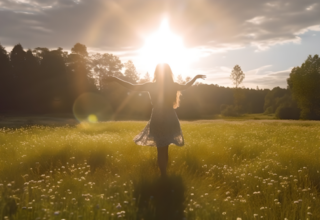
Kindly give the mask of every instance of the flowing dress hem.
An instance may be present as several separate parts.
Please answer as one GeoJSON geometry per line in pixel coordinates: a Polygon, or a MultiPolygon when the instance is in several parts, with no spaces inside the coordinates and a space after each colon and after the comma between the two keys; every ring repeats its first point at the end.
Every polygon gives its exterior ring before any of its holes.
{"type": "Polygon", "coordinates": [[[141,146],[148,146],[159,147],[163,147],[168,146],[172,144],[173,144],[180,147],[184,146],[184,143],[179,143],[181,144],[174,142],[170,142],[167,144],[162,144],[161,146],[157,146],[156,143],[147,144],[145,143],[139,143],[139,142],[137,143],[134,139],[135,144],[141,146]]]}

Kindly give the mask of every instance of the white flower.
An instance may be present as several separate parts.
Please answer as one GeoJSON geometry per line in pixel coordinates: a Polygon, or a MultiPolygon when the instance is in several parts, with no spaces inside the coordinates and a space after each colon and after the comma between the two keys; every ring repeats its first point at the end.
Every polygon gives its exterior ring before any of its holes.
{"type": "Polygon", "coordinates": [[[122,208],[121,207],[120,203],[117,203],[119,204],[115,207],[118,209],[122,208]]]}

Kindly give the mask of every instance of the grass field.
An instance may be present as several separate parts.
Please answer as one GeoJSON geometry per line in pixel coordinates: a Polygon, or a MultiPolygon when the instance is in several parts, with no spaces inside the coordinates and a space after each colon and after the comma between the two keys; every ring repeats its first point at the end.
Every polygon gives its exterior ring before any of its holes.
{"type": "Polygon", "coordinates": [[[169,153],[168,179],[160,179],[156,161],[156,149],[151,147],[137,146],[132,141],[133,137],[145,126],[146,122],[111,122],[91,124],[80,124],[76,126],[48,127],[34,125],[23,128],[1,128],[0,134],[0,219],[145,219],[235,219],[320,219],[320,162],[320,123],[299,121],[216,121],[181,122],[185,140],[185,147],[170,146],[169,153]]]}

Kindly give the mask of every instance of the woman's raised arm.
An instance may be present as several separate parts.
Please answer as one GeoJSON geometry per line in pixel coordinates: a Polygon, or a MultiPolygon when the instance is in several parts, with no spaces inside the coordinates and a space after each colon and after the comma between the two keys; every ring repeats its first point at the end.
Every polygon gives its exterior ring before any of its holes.
{"type": "Polygon", "coordinates": [[[152,83],[137,84],[133,84],[128,82],[115,77],[106,77],[101,81],[104,83],[116,82],[117,83],[126,88],[130,90],[137,91],[145,91],[149,90],[150,87],[152,83]]]}
{"type": "Polygon", "coordinates": [[[190,81],[184,85],[180,84],[177,83],[178,87],[177,90],[182,91],[180,90],[185,90],[192,86],[197,79],[205,79],[206,77],[206,75],[198,75],[196,76],[190,81]]]}

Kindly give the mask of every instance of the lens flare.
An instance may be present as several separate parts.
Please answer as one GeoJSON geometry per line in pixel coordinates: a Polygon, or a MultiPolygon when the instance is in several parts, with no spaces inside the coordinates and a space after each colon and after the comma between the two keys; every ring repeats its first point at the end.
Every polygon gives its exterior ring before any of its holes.
{"type": "Polygon", "coordinates": [[[96,115],[92,114],[88,116],[88,121],[92,123],[94,123],[98,122],[98,119],[96,115]]]}
{"type": "Polygon", "coordinates": [[[81,95],[75,100],[73,107],[73,113],[76,119],[80,122],[96,123],[97,122],[102,120],[106,120],[110,119],[112,111],[112,110],[109,104],[104,97],[98,94],[94,93],[85,93],[81,95]]]}

